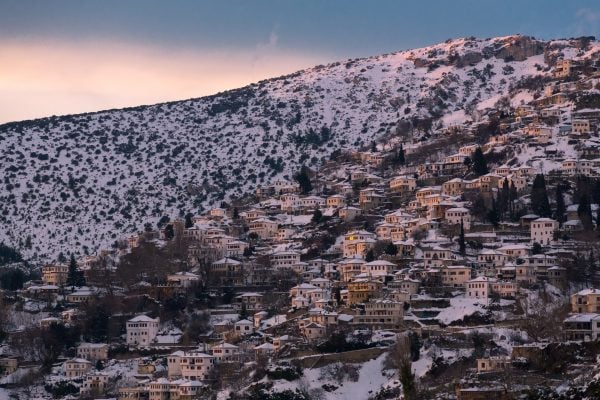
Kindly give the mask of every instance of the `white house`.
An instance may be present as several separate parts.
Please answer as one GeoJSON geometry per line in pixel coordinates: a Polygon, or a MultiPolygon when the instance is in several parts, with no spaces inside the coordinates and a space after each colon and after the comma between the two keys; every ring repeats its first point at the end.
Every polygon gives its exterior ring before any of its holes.
{"type": "Polygon", "coordinates": [[[277,235],[278,231],[278,223],[274,221],[270,220],[266,218],[260,218],[252,221],[248,224],[250,233],[256,233],[260,238],[265,239],[270,239],[277,235]]]}
{"type": "Polygon", "coordinates": [[[81,343],[77,348],[77,357],[83,359],[91,361],[104,360],[108,359],[108,344],[104,343],[81,343]]]}
{"type": "Polygon", "coordinates": [[[87,360],[80,358],[75,358],[68,360],[64,363],[65,373],[68,378],[76,378],[81,377],[87,374],[91,370],[92,366],[91,362],[87,360]]]}
{"type": "Polygon", "coordinates": [[[240,360],[240,349],[238,346],[228,343],[222,343],[216,345],[212,347],[212,353],[215,358],[220,362],[232,362],[240,360]]]}
{"type": "Polygon", "coordinates": [[[403,193],[411,192],[416,189],[416,179],[412,177],[406,176],[399,176],[392,179],[389,184],[389,187],[392,192],[396,192],[403,193]]]}
{"type": "Polygon", "coordinates": [[[179,357],[180,368],[182,377],[187,379],[203,381],[212,380],[211,373],[215,366],[215,357],[211,355],[200,352],[195,352],[185,353],[179,357]]]}
{"type": "Polygon", "coordinates": [[[469,210],[465,208],[461,207],[454,207],[446,210],[445,215],[446,222],[450,225],[460,225],[461,221],[465,230],[470,230],[471,224],[471,216],[469,210]]]}
{"type": "Polygon", "coordinates": [[[476,298],[487,299],[491,291],[490,284],[496,279],[480,276],[479,277],[469,280],[465,283],[466,294],[468,298],[476,298]]]}
{"type": "Polygon", "coordinates": [[[549,218],[539,218],[531,222],[530,229],[531,244],[536,243],[543,245],[549,245],[553,241],[555,232],[558,230],[559,224],[557,221],[549,218]]]}
{"type": "Polygon", "coordinates": [[[148,345],[153,342],[157,335],[159,327],[159,318],[153,319],[145,315],[139,315],[129,320],[126,325],[127,335],[127,345],[148,345]]]}
{"type": "Polygon", "coordinates": [[[282,251],[271,254],[270,259],[271,267],[275,269],[292,268],[296,264],[300,262],[300,253],[293,251],[282,251]]]}
{"type": "Polygon", "coordinates": [[[243,320],[237,321],[234,325],[234,333],[236,336],[240,336],[247,335],[254,333],[254,323],[246,319],[241,319],[243,320]]]}

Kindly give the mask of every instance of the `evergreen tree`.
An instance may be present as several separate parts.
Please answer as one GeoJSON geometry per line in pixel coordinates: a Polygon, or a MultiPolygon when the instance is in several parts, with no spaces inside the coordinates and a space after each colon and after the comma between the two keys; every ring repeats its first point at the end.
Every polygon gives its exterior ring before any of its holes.
{"type": "Polygon", "coordinates": [[[414,362],[418,361],[420,357],[420,353],[421,343],[419,337],[420,336],[416,333],[411,331],[408,335],[410,340],[410,347],[411,361],[414,362]]]}
{"type": "Polygon", "coordinates": [[[496,203],[495,199],[492,199],[492,208],[488,211],[487,216],[488,220],[496,229],[499,225],[499,221],[500,221],[496,203]]]}
{"type": "Polygon", "coordinates": [[[243,302],[242,302],[239,316],[241,320],[242,319],[246,319],[248,316],[247,307],[245,303],[243,302]]]}
{"type": "Polygon", "coordinates": [[[377,149],[376,144],[373,140],[371,143],[370,151],[373,152],[377,152],[377,149]]]}
{"type": "Polygon", "coordinates": [[[516,188],[513,181],[512,183],[511,181],[509,192],[509,200],[511,217],[514,218],[515,208],[515,202],[518,198],[518,193],[516,188]]]}
{"type": "Polygon", "coordinates": [[[415,376],[412,370],[412,366],[410,360],[403,360],[400,367],[400,381],[402,385],[403,392],[405,400],[416,400],[417,396],[416,389],[415,376]]]}
{"type": "Polygon", "coordinates": [[[372,249],[369,249],[366,254],[365,257],[365,261],[367,262],[371,262],[375,260],[374,253],[372,249]]]}
{"type": "Polygon", "coordinates": [[[592,215],[591,206],[588,195],[584,192],[580,197],[577,211],[580,221],[581,219],[582,224],[586,230],[592,230],[593,228],[592,215]]]}
{"type": "Polygon", "coordinates": [[[485,200],[481,194],[479,193],[473,202],[472,209],[472,213],[481,220],[485,219],[487,214],[487,206],[486,208],[485,200]]]}
{"type": "Polygon", "coordinates": [[[78,269],[77,263],[75,259],[74,254],[71,254],[70,258],[67,278],[66,285],[69,286],[74,286],[78,287],[86,285],[85,278],[83,272],[78,269]]]}
{"type": "Polygon", "coordinates": [[[396,245],[393,244],[393,242],[389,242],[386,247],[384,251],[385,253],[389,255],[394,256],[396,255],[398,250],[397,249],[396,245]]]}
{"type": "Polygon", "coordinates": [[[595,179],[593,184],[591,194],[592,198],[592,202],[596,204],[600,204],[600,179],[596,178],[598,179],[595,179]]]}
{"type": "Polygon", "coordinates": [[[340,287],[338,285],[334,290],[334,297],[338,305],[342,304],[341,291],[340,287]]]}
{"type": "Polygon", "coordinates": [[[539,242],[534,242],[532,246],[532,254],[536,255],[537,254],[541,254],[542,252],[542,247],[539,242]]]}
{"type": "Polygon", "coordinates": [[[510,195],[510,190],[509,186],[508,179],[504,179],[501,191],[499,193],[499,213],[502,217],[503,216],[509,211],[510,195]]]}
{"type": "Polygon", "coordinates": [[[312,218],[312,222],[316,224],[318,224],[322,219],[322,213],[317,207],[314,212],[312,218]]]}
{"type": "Polygon", "coordinates": [[[405,153],[403,147],[403,146],[401,143],[398,153],[397,158],[398,164],[403,165],[405,164],[405,153]]]}
{"type": "Polygon", "coordinates": [[[185,228],[189,228],[193,227],[194,224],[192,219],[193,215],[192,213],[187,213],[185,216],[185,228]]]}
{"type": "Polygon", "coordinates": [[[312,184],[310,180],[310,178],[308,174],[308,169],[306,166],[302,166],[302,167],[299,173],[295,175],[295,179],[298,183],[303,194],[307,194],[312,191],[312,184]]]}
{"type": "Polygon", "coordinates": [[[487,166],[487,162],[482,150],[479,146],[473,153],[473,170],[477,176],[486,175],[489,171],[487,166]]]}
{"type": "Polygon", "coordinates": [[[233,210],[232,217],[234,220],[238,220],[239,218],[239,211],[237,207],[234,207],[233,210]]]}
{"type": "Polygon", "coordinates": [[[174,232],[174,228],[172,224],[169,224],[165,227],[164,232],[165,238],[166,240],[170,240],[174,238],[175,233],[174,232]]]}
{"type": "Polygon", "coordinates": [[[460,232],[458,242],[459,240],[459,251],[462,256],[464,256],[466,253],[465,234],[464,233],[464,224],[462,219],[461,218],[460,232]]]}
{"type": "Polygon", "coordinates": [[[556,209],[554,217],[559,223],[561,227],[566,220],[566,208],[563,195],[563,190],[562,185],[558,184],[556,187],[555,196],[556,209]]]}
{"type": "Polygon", "coordinates": [[[76,286],[77,284],[77,275],[78,273],[77,268],[77,264],[75,259],[74,254],[71,254],[68,269],[68,273],[66,283],[67,286],[76,286]]]}
{"type": "Polygon", "coordinates": [[[534,180],[531,193],[531,204],[533,212],[541,217],[551,217],[551,211],[547,193],[544,175],[540,174],[537,174],[534,180]]]}
{"type": "Polygon", "coordinates": [[[599,232],[600,230],[600,204],[598,208],[597,207],[596,218],[596,228],[599,232]]]}

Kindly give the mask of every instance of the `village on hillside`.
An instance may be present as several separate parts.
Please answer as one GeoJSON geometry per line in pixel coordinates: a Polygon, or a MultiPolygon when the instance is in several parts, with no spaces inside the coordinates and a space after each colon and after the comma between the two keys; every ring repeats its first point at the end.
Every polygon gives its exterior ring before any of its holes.
{"type": "Polygon", "coordinates": [[[510,113],[487,108],[477,122],[447,126],[425,141],[408,138],[372,143],[359,152],[338,152],[318,168],[303,167],[292,178],[256,188],[256,192],[198,214],[166,216],[143,231],[123,234],[113,247],[83,258],[63,256],[59,261],[42,266],[39,278],[3,286],[0,314],[0,391],[9,388],[32,398],[113,398],[125,400],[208,399],[486,399],[544,399],[561,391],[600,390],[598,359],[600,332],[600,60],[557,60],[550,79],[532,83],[540,95],[511,109],[510,113]],[[565,377],[579,376],[566,388],[565,377]]]}

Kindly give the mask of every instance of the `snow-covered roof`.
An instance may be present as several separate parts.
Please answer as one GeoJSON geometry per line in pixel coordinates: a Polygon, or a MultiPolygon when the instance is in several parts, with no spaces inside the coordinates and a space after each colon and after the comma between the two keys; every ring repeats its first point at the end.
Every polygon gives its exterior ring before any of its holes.
{"type": "Polygon", "coordinates": [[[156,322],[156,320],[151,318],[146,315],[139,315],[129,320],[128,322],[156,322]]]}

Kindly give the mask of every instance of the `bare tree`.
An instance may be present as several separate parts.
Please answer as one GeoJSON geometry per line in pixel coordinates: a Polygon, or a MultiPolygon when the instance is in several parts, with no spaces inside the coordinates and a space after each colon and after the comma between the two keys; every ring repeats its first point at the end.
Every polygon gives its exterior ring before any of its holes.
{"type": "Polygon", "coordinates": [[[538,341],[542,339],[548,339],[559,338],[562,332],[562,322],[569,312],[570,305],[564,301],[559,302],[547,291],[545,286],[535,295],[531,295],[521,299],[521,306],[524,311],[524,317],[520,327],[534,340],[538,341]]]}

